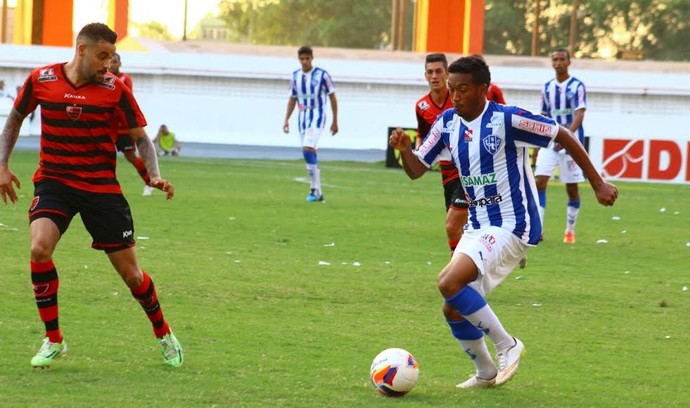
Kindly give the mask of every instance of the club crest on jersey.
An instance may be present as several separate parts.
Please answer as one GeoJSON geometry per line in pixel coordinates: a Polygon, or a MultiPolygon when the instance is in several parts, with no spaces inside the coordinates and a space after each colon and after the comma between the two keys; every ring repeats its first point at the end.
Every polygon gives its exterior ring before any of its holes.
{"type": "Polygon", "coordinates": [[[44,68],[39,71],[38,83],[39,82],[57,81],[57,76],[55,75],[54,70],[53,68],[44,68]]]}
{"type": "Polygon", "coordinates": [[[493,155],[495,155],[499,151],[502,144],[502,139],[498,136],[494,135],[490,135],[483,139],[483,145],[486,151],[493,155]]]}
{"type": "Polygon", "coordinates": [[[430,106],[428,102],[423,100],[418,105],[419,109],[423,111],[429,108],[430,106]]]}
{"type": "Polygon", "coordinates": [[[113,90],[115,89],[115,85],[114,85],[116,78],[115,76],[104,76],[103,79],[98,85],[104,87],[108,89],[113,90]]]}
{"type": "Polygon", "coordinates": [[[66,106],[66,111],[69,118],[73,121],[77,121],[79,118],[82,112],[82,107],[76,106],[66,106]]]}
{"type": "Polygon", "coordinates": [[[472,141],[473,139],[473,132],[471,129],[467,129],[464,131],[463,138],[465,143],[468,143],[472,141]]]}
{"type": "Polygon", "coordinates": [[[39,196],[35,196],[32,201],[30,207],[29,211],[33,211],[35,209],[39,202],[39,196]]]}

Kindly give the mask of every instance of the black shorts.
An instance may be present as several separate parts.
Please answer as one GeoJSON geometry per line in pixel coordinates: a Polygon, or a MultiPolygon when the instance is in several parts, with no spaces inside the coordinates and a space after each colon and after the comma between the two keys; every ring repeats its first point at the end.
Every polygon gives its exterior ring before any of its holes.
{"type": "Polygon", "coordinates": [[[35,183],[35,194],[28,213],[30,222],[40,218],[50,218],[57,226],[61,235],[66,232],[72,219],[78,212],[81,216],[82,222],[93,239],[92,248],[111,253],[131,247],[135,244],[133,234],[134,228],[130,208],[123,194],[112,194],[92,193],[72,188],[58,182],[47,180],[35,183]]]}
{"type": "Polygon", "coordinates": [[[469,208],[465,193],[460,180],[457,178],[450,181],[444,185],[444,195],[445,199],[446,211],[452,208],[456,210],[465,210],[469,208]]]}
{"type": "Polygon", "coordinates": [[[132,151],[135,149],[134,143],[130,135],[126,133],[118,133],[117,138],[116,145],[117,151],[123,152],[132,151]]]}

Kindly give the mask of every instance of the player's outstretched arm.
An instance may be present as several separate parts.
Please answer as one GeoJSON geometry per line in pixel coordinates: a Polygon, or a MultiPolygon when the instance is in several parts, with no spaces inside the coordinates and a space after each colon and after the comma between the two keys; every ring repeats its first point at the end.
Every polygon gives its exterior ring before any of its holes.
{"type": "Polygon", "coordinates": [[[594,191],[599,203],[606,206],[612,206],[617,198],[618,192],[615,186],[603,180],[601,176],[596,170],[587,153],[581,143],[573,135],[570,131],[562,126],[559,126],[559,132],[554,140],[566,149],[573,159],[580,167],[586,175],[594,191]]]}
{"type": "Polygon", "coordinates": [[[7,204],[7,197],[13,203],[17,202],[17,195],[14,189],[15,185],[19,190],[20,186],[19,179],[15,176],[9,168],[9,158],[18,138],[20,129],[25,117],[15,109],[12,109],[5,123],[0,139],[0,195],[4,203],[7,204]]]}
{"type": "Polygon", "coordinates": [[[396,128],[391,133],[389,140],[389,145],[400,152],[403,164],[403,168],[410,179],[416,179],[425,174],[428,169],[418,158],[412,151],[410,138],[408,134],[404,132],[401,128],[396,128]]]}
{"type": "Polygon", "coordinates": [[[172,184],[161,178],[155,147],[143,128],[139,127],[139,128],[130,129],[130,135],[135,142],[140,156],[146,167],[150,177],[150,185],[155,188],[165,192],[168,200],[174,196],[174,188],[172,184]]]}
{"type": "Polygon", "coordinates": [[[329,95],[333,118],[332,124],[330,129],[331,133],[331,136],[335,136],[338,132],[339,131],[338,122],[338,108],[337,99],[334,92],[329,95]]]}
{"type": "Polygon", "coordinates": [[[287,104],[286,113],[284,121],[283,128],[284,133],[289,133],[289,119],[296,105],[296,99],[292,97],[290,97],[287,104]]]}

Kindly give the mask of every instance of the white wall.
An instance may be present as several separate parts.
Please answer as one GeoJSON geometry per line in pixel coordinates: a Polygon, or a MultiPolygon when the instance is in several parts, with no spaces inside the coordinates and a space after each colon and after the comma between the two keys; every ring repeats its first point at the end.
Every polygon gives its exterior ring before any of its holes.
{"type": "MultiPolygon", "coordinates": [[[[243,145],[298,146],[294,112],[289,136],[281,133],[288,95],[288,83],[291,72],[299,67],[297,57],[275,57],[260,55],[227,55],[153,51],[148,53],[122,52],[123,70],[133,77],[135,93],[149,122],[149,132],[154,133],[160,124],[165,123],[184,141],[243,145]]],[[[690,72],[611,71],[578,69],[574,60],[570,73],[585,82],[588,88],[588,106],[585,122],[585,133],[592,138],[592,158],[599,166],[608,159],[603,156],[603,141],[608,138],[649,140],[654,139],[675,140],[682,149],[682,174],[690,165],[685,142],[690,140],[690,127],[681,125],[690,110],[690,72]]],[[[340,132],[336,137],[323,136],[320,148],[385,149],[388,126],[416,127],[413,103],[427,91],[422,64],[416,61],[386,61],[367,59],[320,59],[317,54],[314,64],[329,70],[337,86],[340,132]]],[[[508,102],[538,112],[541,85],[554,74],[550,67],[502,66],[492,68],[493,80],[503,88],[508,102]]],[[[67,48],[0,45],[0,76],[11,90],[21,82],[32,67],[71,59],[73,51],[67,48]]],[[[684,177],[678,176],[669,181],[684,182],[684,177]]]]}

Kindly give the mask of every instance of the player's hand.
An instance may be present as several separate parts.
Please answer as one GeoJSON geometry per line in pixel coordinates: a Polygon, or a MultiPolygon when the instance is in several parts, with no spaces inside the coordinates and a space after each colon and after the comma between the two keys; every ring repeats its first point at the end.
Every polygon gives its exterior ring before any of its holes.
{"type": "Polygon", "coordinates": [[[5,205],[7,204],[7,196],[12,203],[16,203],[18,199],[16,193],[12,184],[16,185],[17,189],[20,189],[20,181],[12,172],[7,166],[0,166],[0,194],[5,205]]]}
{"type": "Polygon", "coordinates": [[[283,127],[283,132],[287,134],[288,132],[289,134],[289,122],[287,121],[285,121],[283,127]]]}
{"type": "Polygon", "coordinates": [[[165,180],[159,178],[155,178],[150,181],[150,186],[160,190],[166,193],[166,199],[169,200],[174,196],[174,188],[172,184],[165,180]]]}
{"type": "Polygon", "coordinates": [[[406,133],[400,128],[395,128],[391,133],[389,140],[389,145],[394,148],[402,152],[407,150],[411,148],[411,143],[410,136],[406,133]]]}
{"type": "Polygon", "coordinates": [[[595,188],[595,194],[597,199],[599,203],[605,206],[612,206],[616,200],[618,195],[618,190],[614,185],[607,182],[604,182],[595,188]]]}
{"type": "Polygon", "coordinates": [[[335,136],[338,132],[339,129],[338,126],[337,122],[333,122],[330,128],[331,134],[331,136],[335,136]]]}

